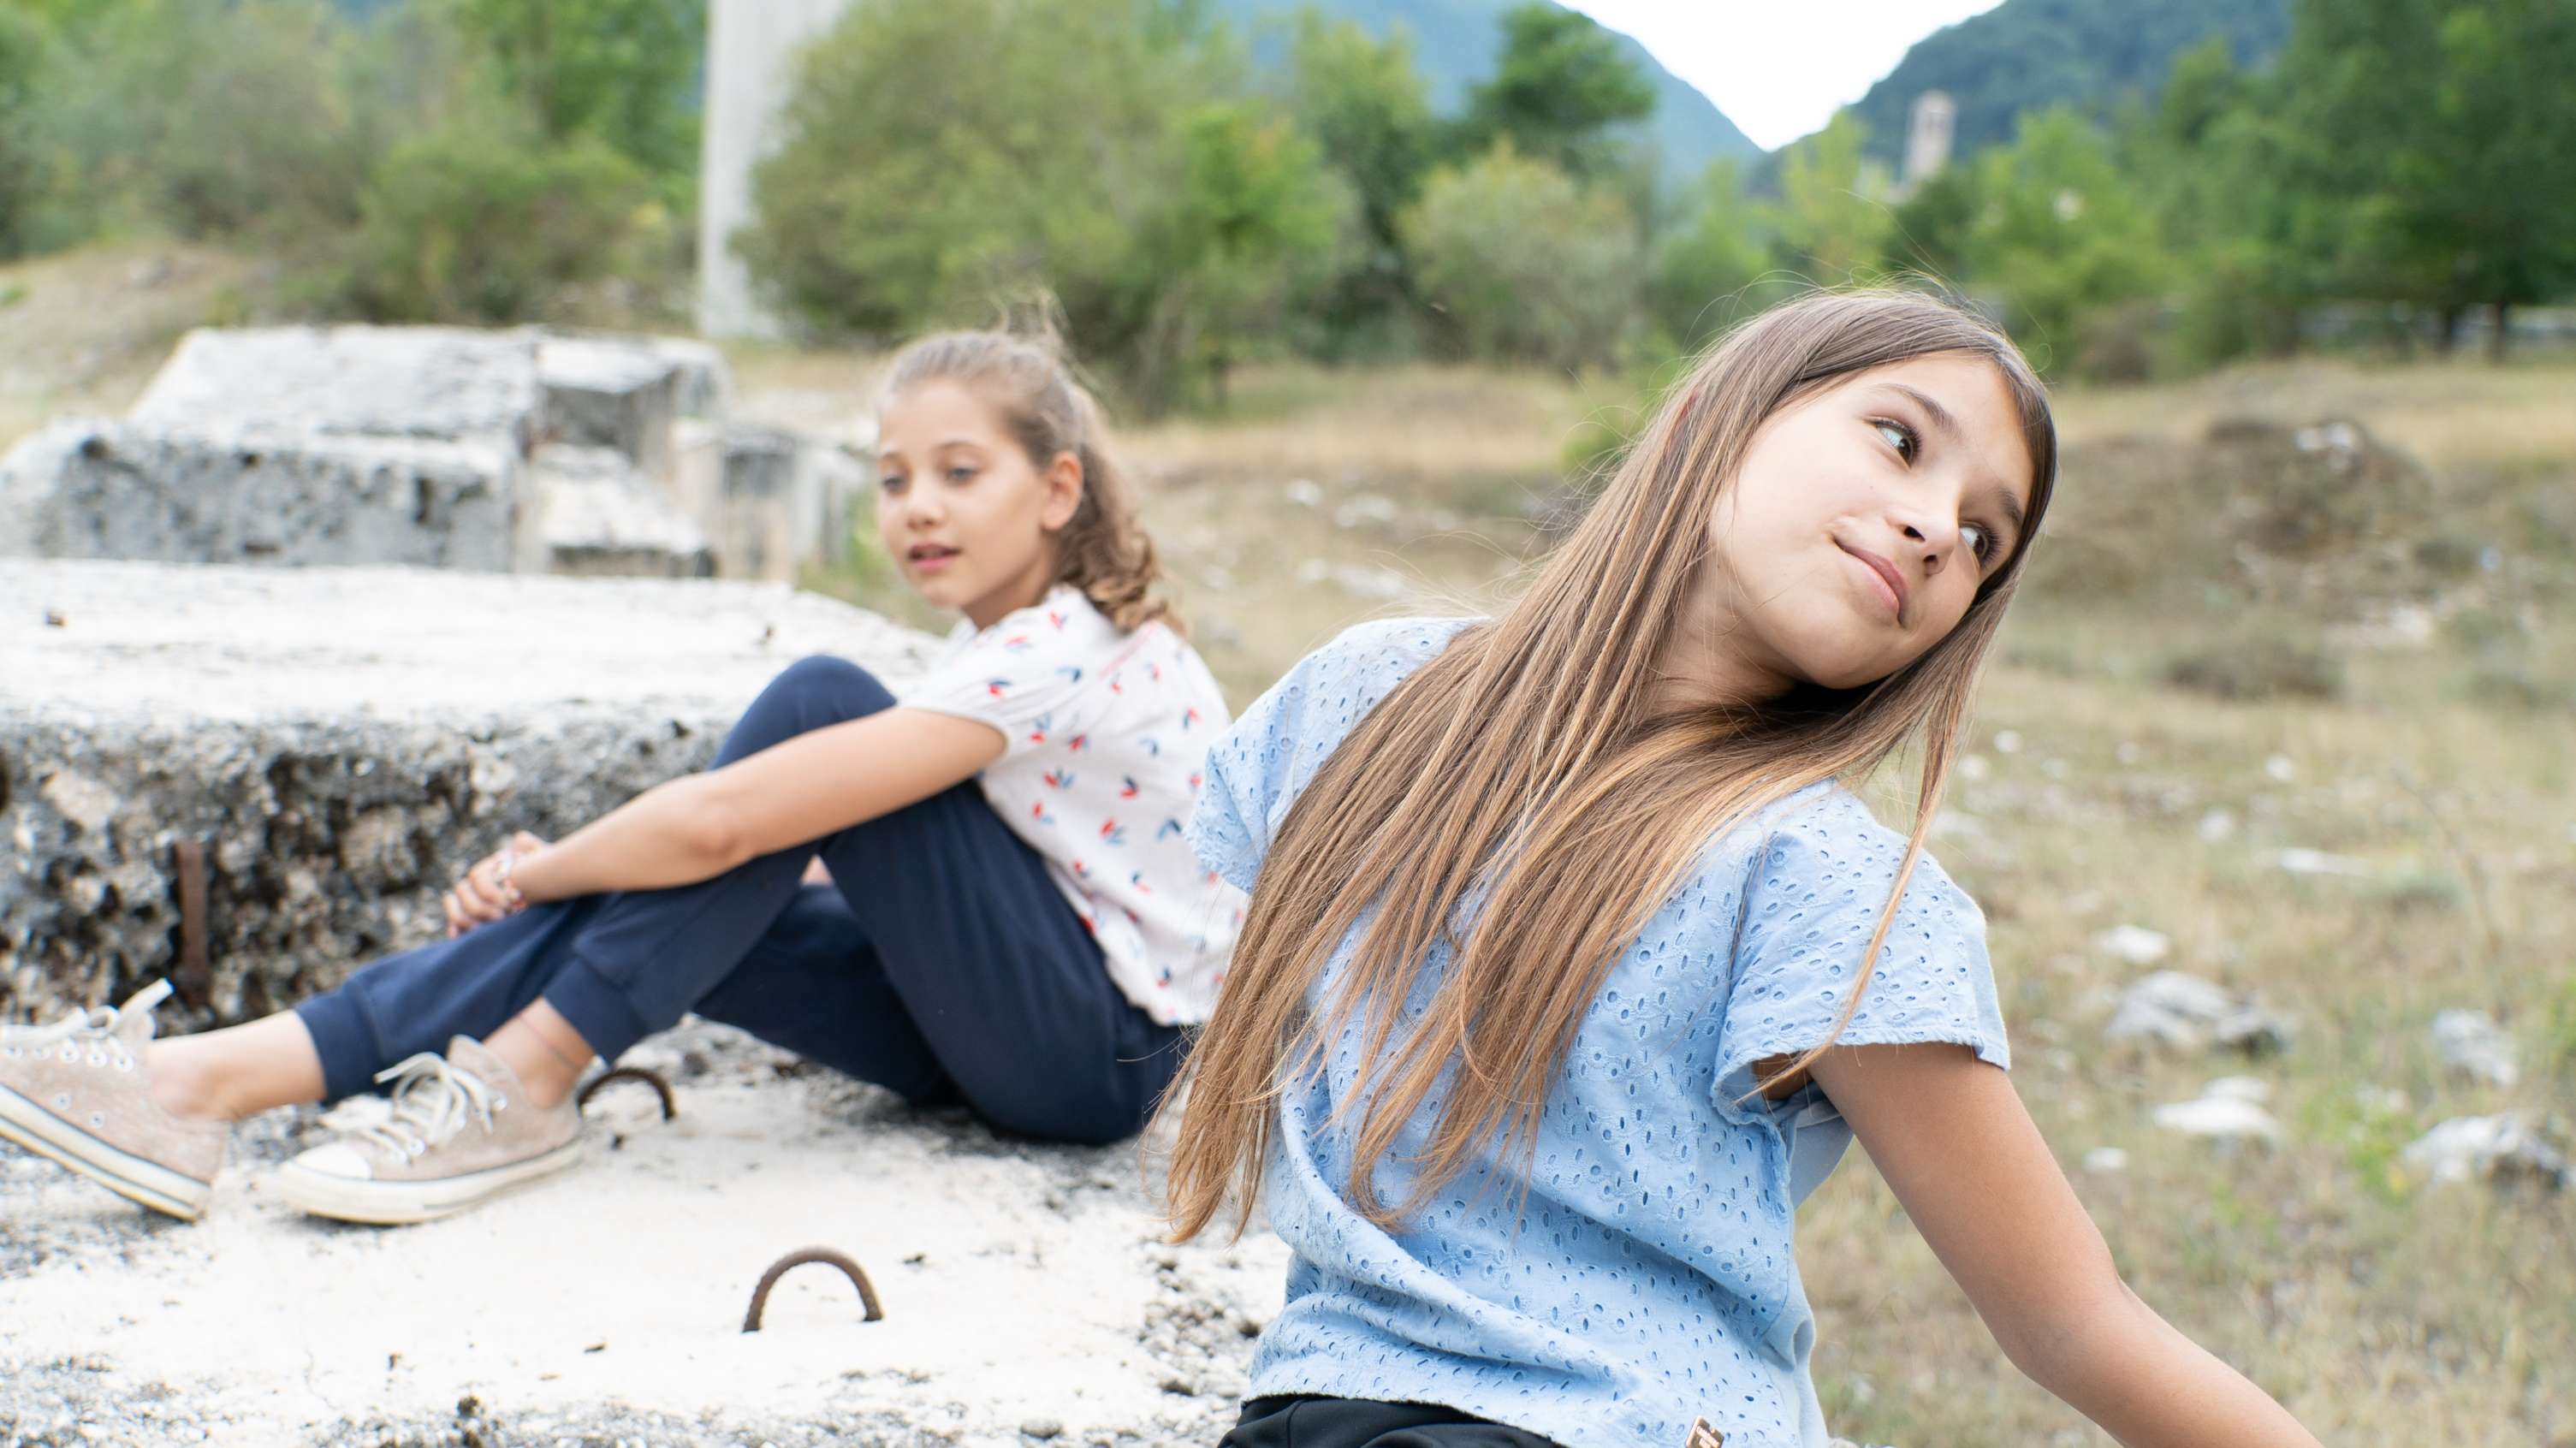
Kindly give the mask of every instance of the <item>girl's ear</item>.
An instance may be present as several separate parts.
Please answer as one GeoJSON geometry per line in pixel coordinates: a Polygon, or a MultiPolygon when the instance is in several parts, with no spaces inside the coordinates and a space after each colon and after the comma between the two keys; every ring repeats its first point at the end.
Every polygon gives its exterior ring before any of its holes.
{"type": "Polygon", "coordinates": [[[1043,496],[1040,520],[1042,528],[1049,532],[1059,531],[1070,523],[1077,513],[1084,494],[1086,483],[1084,466],[1075,452],[1065,451],[1057,454],[1042,475],[1043,496]]]}

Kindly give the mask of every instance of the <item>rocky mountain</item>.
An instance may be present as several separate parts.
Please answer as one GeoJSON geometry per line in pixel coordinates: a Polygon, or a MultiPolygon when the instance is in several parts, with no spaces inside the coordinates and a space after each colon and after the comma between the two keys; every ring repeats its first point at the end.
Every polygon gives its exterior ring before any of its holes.
{"type": "MultiPolygon", "coordinates": [[[[1413,36],[1415,62],[1431,83],[1434,105],[1447,112],[1462,105],[1469,87],[1491,73],[1500,41],[1500,17],[1522,0],[1214,0],[1209,13],[1226,19],[1252,39],[1256,56],[1272,59],[1283,50],[1284,29],[1307,4],[1331,17],[1353,19],[1378,36],[1401,24],[1413,36]]],[[[1643,136],[1659,152],[1667,175],[1693,177],[1712,160],[1734,158],[1750,161],[1764,154],[1704,94],[1666,69],[1641,43],[1616,31],[1621,49],[1655,90],[1659,105],[1643,136]]]]}
{"type": "Polygon", "coordinates": [[[1954,155],[2011,140],[2018,114],[2066,102],[2104,117],[2129,98],[2153,99],[2176,56],[2212,36],[2224,36],[2239,65],[2261,65],[2279,52],[2288,37],[2290,0],[2007,0],[1992,10],[1937,31],[1914,44],[1897,66],[1849,109],[1868,127],[1868,153],[1893,163],[1900,154],[1913,101],[1927,90],[1945,90],[1957,105],[1954,155]]]}

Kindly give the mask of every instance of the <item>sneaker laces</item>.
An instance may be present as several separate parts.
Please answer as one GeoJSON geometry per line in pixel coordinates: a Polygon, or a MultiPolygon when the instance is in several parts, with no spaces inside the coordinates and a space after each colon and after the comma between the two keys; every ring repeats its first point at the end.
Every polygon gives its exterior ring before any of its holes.
{"type": "Polygon", "coordinates": [[[0,1026],[0,1044],[15,1050],[42,1053],[59,1044],[92,1037],[102,1037],[113,1043],[119,1060],[126,1056],[122,1043],[113,1036],[122,1012],[129,1010],[149,1011],[170,994],[171,986],[164,978],[136,993],[121,1006],[77,1009],[51,1025],[0,1026]]]}
{"type": "Polygon", "coordinates": [[[394,1083],[389,1117],[352,1129],[352,1139],[381,1147],[398,1158],[416,1156],[451,1139],[470,1120],[477,1120],[488,1131],[494,1126],[493,1113],[500,1100],[491,1086],[476,1075],[454,1066],[437,1053],[424,1051],[377,1074],[376,1081],[394,1083]]]}

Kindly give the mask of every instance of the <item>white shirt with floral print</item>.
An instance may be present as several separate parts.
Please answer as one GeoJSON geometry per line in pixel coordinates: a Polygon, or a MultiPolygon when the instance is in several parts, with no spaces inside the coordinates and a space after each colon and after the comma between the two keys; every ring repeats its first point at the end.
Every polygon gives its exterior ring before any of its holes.
{"type": "Polygon", "coordinates": [[[901,705],[985,722],[1002,731],[1006,753],[977,776],[981,791],[1012,831],[1045,858],[1053,881],[1099,942],[1109,974],[1127,998],[1160,1024],[1200,1024],[1210,1015],[1243,914],[1244,895],[1198,861],[1183,836],[1201,788],[1207,747],[1230,721],[1221,693],[1203,661],[1182,637],[1159,622],[1122,632],[1076,588],[1059,584],[1041,601],[980,630],[962,620],[951,634],[949,651],[900,700],[901,705]]]}

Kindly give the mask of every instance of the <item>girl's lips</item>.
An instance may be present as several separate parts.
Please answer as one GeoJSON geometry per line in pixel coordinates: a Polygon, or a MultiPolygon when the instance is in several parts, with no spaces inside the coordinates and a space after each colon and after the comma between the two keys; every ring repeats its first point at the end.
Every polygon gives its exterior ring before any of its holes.
{"type": "Polygon", "coordinates": [[[952,563],[961,551],[934,545],[918,545],[907,553],[906,560],[908,565],[917,571],[926,572],[939,571],[952,563]]]}
{"type": "Polygon", "coordinates": [[[1898,622],[1902,624],[1908,591],[1901,574],[1888,559],[1838,542],[1838,546],[1865,566],[1898,622]]]}

